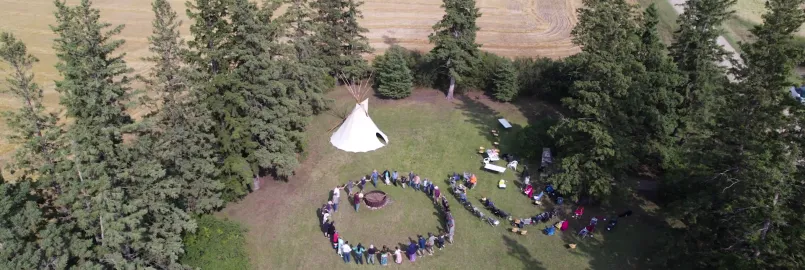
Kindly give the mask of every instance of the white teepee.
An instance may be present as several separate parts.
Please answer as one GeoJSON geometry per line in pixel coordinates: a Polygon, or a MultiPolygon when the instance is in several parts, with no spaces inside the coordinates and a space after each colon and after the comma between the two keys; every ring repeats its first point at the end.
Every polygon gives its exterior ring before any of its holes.
{"type": "MultiPolygon", "coordinates": [[[[349,152],[366,152],[375,150],[384,146],[388,143],[389,139],[376,125],[369,116],[368,111],[368,99],[364,99],[362,102],[358,103],[352,111],[332,135],[330,141],[336,148],[349,152]],[[378,136],[382,138],[384,142],[379,141],[378,136]]],[[[349,91],[358,102],[366,92],[360,88],[366,87],[362,84],[359,89],[355,89],[353,85],[347,85],[349,91]]]]}

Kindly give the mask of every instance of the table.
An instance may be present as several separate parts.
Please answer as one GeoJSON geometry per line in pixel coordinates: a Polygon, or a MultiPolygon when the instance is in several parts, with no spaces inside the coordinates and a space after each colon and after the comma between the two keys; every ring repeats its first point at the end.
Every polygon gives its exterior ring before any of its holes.
{"type": "Polygon", "coordinates": [[[496,161],[500,160],[498,153],[493,149],[489,149],[487,150],[486,151],[487,157],[488,157],[490,161],[496,161]]]}
{"type": "Polygon", "coordinates": [[[500,166],[489,163],[488,163],[484,165],[484,167],[485,169],[493,171],[500,173],[504,173],[506,169],[505,167],[500,166]]]}
{"type": "Polygon", "coordinates": [[[512,125],[504,118],[500,118],[502,119],[498,119],[498,120],[501,124],[503,127],[507,129],[512,127],[512,125]]]}

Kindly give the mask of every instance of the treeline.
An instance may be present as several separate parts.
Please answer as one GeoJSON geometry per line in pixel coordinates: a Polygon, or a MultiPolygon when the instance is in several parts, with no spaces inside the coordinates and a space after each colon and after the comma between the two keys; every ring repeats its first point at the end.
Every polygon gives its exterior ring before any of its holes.
{"type": "Polygon", "coordinates": [[[146,76],[134,76],[119,51],[124,41],[117,38],[123,27],[103,23],[100,12],[87,0],[75,6],[55,0],[54,48],[58,59],[56,67],[62,78],[55,82],[63,112],[46,110],[41,87],[35,83],[33,69],[38,61],[20,40],[5,32],[0,39],[0,57],[10,69],[6,91],[23,105],[19,111],[5,113],[12,141],[19,147],[6,170],[14,178],[0,181],[0,269],[55,269],[76,268],[111,269],[180,269],[210,261],[205,250],[237,255],[230,261],[219,262],[237,268],[249,263],[237,241],[243,237],[241,228],[203,215],[220,209],[225,203],[243,197],[252,187],[253,178],[267,176],[282,179],[292,176],[305,145],[305,129],[312,116],[328,109],[329,102],[322,94],[335,86],[336,73],[351,81],[368,75],[370,66],[360,55],[372,51],[357,22],[361,15],[355,0],[298,0],[254,2],[247,0],[194,0],[187,3],[192,39],[186,42],[180,38],[178,16],[166,0],[155,0],[152,4],[155,17],[149,44],[151,68],[146,76]],[[134,107],[147,109],[142,119],[136,119],[128,112],[134,107]],[[135,79],[143,82],[143,89],[132,88],[135,79]],[[182,261],[186,243],[189,256],[182,261]]]}
{"type": "Polygon", "coordinates": [[[804,160],[802,122],[805,110],[786,91],[794,82],[787,81],[795,66],[803,61],[804,51],[796,43],[794,34],[805,21],[802,0],[769,0],[762,24],[751,30],[757,41],[741,45],[743,63],[733,62],[730,69],[719,64],[730,56],[715,42],[721,32],[720,26],[732,13],[733,0],[689,0],[684,14],[678,18],[680,27],[674,34],[673,42],[668,48],[660,42],[657,32],[657,10],[652,6],[641,12],[623,0],[585,0],[573,33],[575,42],[583,52],[563,60],[564,78],[553,82],[561,87],[550,90],[564,92],[560,103],[567,113],[549,128],[548,137],[530,136],[556,145],[558,155],[556,173],[548,179],[559,191],[580,200],[590,202],[606,200],[625,178],[647,170],[659,175],[661,198],[669,218],[680,223],[659,239],[663,250],[651,258],[659,267],[685,269],[799,269],[805,261],[801,248],[805,243],[802,212],[804,160]]]}

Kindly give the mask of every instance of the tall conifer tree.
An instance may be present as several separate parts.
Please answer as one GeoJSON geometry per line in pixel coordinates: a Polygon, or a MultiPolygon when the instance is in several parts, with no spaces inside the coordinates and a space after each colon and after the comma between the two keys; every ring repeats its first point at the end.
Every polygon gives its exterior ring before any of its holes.
{"type": "Polygon", "coordinates": [[[449,86],[447,96],[447,100],[452,100],[456,85],[461,83],[463,76],[469,76],[478,63],[480,57],[479,50],[480,45],[475,43],[476,33],[479,28],[475,22],[481,15],[474,0],[443,0],[442,8],[446,11],[442,19],[433,26],[434,33],[429,35],[429,41],[435,46],[431,51],[429,55],[432,61],[437,62],[440,67],[440,71],[449,78],[449,86]]]}
{"type": "Polygon", "coordinates": [[[368,30],[360,26],[358,20],[363,17],[359,7],[364,3],[354,0],[316,0],[310,5],[318,11],[315,21],[320,29],[317,33],[317,46],[321,47],[322,59],[332,76],[345,76],[350,80],[361,79],[367,74],[370,68],[367,61],[363,58],[363,54],[371,53],[373,50],[364,35],[368,30]]]}
{"type": "Polygon", "coordinates": [[[59,59],[57,69],[64,78],[56,83],[56,88],[61,94],[61,103],[74,121],[68,131],[70,159],[58,175],[64,192],[58,200],[70,211],[65,219],[70,229],[70,251],[79,267],[97,268],[127,268],[151,266],[162,268],[177,266],[178,256],[181,252],[181,233],[185,230],[192,230],[194,225],[185,213],[166,200],[176,197],[179,187],[176,183],[164,178],[164,172],[159,164],[151,159],[147,139],[138,139],[126,143],[122,135],[134,130],[125,105],[131,99],[128,74],[132,71],[123,60],[123,56],[113,54],[124,42],[112,38],[122,30],[122,26],[111,27],[106,23],[101,23],[99,11],[91,7],[90,1],[84,0],[79,6],[71,7],[62,2],[56,2],[56,26],[52,27],[57,36],[54,47],[59,59]]]}
{"type": "Polygon", "coordinates": [[[149,49],[154,55],[145,59],[154,64],[146,83],[149,90],[159,97],[150,104],[157,110],[146,119],[153,125],[149,130],[155,148],[152,152],[165,168],[167,177],[180,184],[179,206],[191,213],[202,213],[211,211],[223,205],[219,192],[223,187],[218,178],[219,174],[215,152],[215,137],[212,131],[213,124],[210,112],[203,102],[203,93],[200,86],[189,79],[191,70],[183,67],[182,56],[186,51],[178,30],[180,23],[177,19],[177,15],[166,0],[156,0],[152,5],[155,16],[153,23],[153,33],[149,40],[151,44],[149,49]]]}
{"type": "Polygon", "coordinates": [[[69,259],[64,238],[66,233],[60,224],[48,220],[63,217],[64,208],[55,203],[62,191],[58,182],[53,179],[63,155],[63,131],[58,124],[57,114],[46,112],[42,102],[43,94],[41,88],[35,83],[32,67],[39,60],[28,53],[25,44],[9,33],[1,33],[0,38],[0,58],[9,68],[8,88],[0,90],[17,99],[22,105],[18,112],[2,112],[7,124],[11,131],[10,141],[18,145],[13,160],[9,165],[17,183],[5,182],[0,168],[0,246],[0,269],[21,269],[66,268],[69,259]]]}

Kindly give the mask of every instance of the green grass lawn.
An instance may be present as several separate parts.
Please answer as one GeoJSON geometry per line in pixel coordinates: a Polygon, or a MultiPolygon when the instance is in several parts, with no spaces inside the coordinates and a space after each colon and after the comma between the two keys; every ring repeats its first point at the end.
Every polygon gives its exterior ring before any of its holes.
{"type": "MultiPolygon", "coordinates": [[[[413,97],[400,101],[370,101],[370,114],[374,121],[389,137],[389,145],[369,153],[347,153],[336,149],[329,144],[329,130],[340,121],[332,115],[322,115],[315,118],[309,132],[308,156],[297,176],[288,182],[271,182],[239,203],[228,206],[221,214],[245,225],[249,230],[246,240],[252,266],[258,269],[301,269],[350,268],[357,266],[344,264],[321,233],[316,211],[328,198],[329,191],[335,186],[377,170],[391,169],[406,173],[411,170],[447,189],[446,179],[447,173],[469,171],[478,174],[480,184],[468,194],[475,203],[482,195],[491,198],[498,207],[518,217],[531,216],[547,210],[533,205],[518,190],[514,182],[518,177],[510,170],[501,175],[482,171],[478,146],[489,147],[493,139],[488,130],[501,128],[495,118],[506,117],[515,127],[502,132],[501,145],[504,152],[511,151],[511,140],[516,132],[536,117],[534,113],[550,111],[537,102],[521,103],[517,106],[495,103],[483,97],[479,100],[462,96],[453,104],[444,101],[442,94],[433,90],[417,90],[413,97]],[[497,189],[496,184],[501,178],[510,181],[508,190],[497,189]]],[[[456,243],[433,255],[417,261],[413,266],[432,269],[642,269],[657,230],[651,214],[634,205],[635,216],[621,220],[616,232],[597,233],[594,239],[579,241],[573,234],[594,214],[615,214],[627,208],[617,201],[605,209],[588,209],[583,219],[571,222],[571,230],[551,237],[539,233],[547,224],[527,227],[529,234],[522,236],[508,232],[508,222],[493,227],[473,216],[447,192],[456,222],[456,243]],[[570,250],[565,247],[567,243],[579,243],[578,249],[570,250]]],[[[381,184],[378,188],[388,193],[393,202],[385,208],[372,211],[364,207],[356,214],[342,195],[340,211],[333,216],[343,238],[354,244],[395,246],[418,234],[438,231],[444,225],[437,210],[423,193],[381,184]]],[[[330,94],[337,99],[336,112],[354,105],[342,92],[330,94]]],[[[627,194],[630,203],[640,203],[627,194]]],[[[412,267],[406,260],[401,267],[412,267]]],[[[603,221],[598,229],[604,230],[603,221]]]]}

